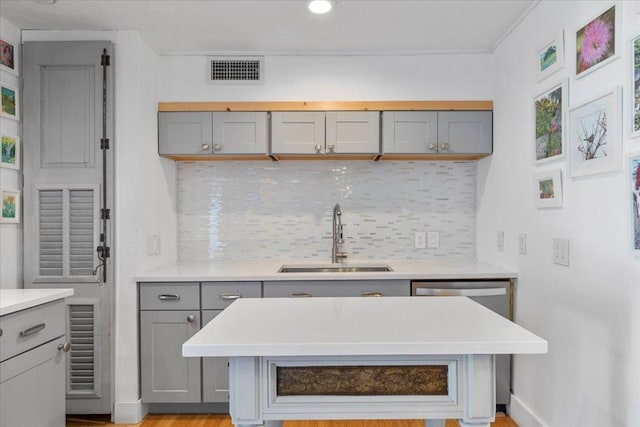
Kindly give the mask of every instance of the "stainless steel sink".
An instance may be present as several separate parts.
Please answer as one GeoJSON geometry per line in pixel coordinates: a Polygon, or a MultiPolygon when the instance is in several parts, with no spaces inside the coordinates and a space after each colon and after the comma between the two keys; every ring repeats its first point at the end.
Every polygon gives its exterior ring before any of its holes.
{"type": "Polygon", "coordinates": [[[338,273],[351,272],[389,272],[394,270],[387,265],[375,265],[357,264],[359,265],[351,264],[330,264],[328,265],[283,265],[278,271],[278,273],[319,273],[334,272],[338,273]]]}

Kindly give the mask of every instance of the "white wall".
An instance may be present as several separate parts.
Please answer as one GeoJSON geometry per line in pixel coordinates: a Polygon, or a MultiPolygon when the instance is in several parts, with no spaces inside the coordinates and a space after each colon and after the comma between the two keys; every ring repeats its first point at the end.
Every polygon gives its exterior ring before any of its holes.
{"type": "MultiPolygon", "coordinates": [[[[22,221],[18,224],[8,223],[0,223],[0,288],[8,289],[23,288],[22,257],[22,221]]],[[[20,29],[0,16],[0,38],[13,43],[17,54],[13,54],[17,72],[20,73],[21,44],[20,29]]],[[[0,188],[8,190],[22,190],[22,169],[18,170],[4,168],[0,167],[0,188]]],[[[12,136],[21,137],[22,131],[21,122],[0,116],[0,133],[12,136]]],[[[21,81],[20,76],[1,70],[0,75],[0,81],[18,89],[21,96],[21,81]]]]}
{"type": "Polygon", "coordinates": [[[489,54],[448,54],[440,55],[355,56],[265,56],[265,83],[248,85],[228,84],[207,84],[207,58],[203,56],[161,56],[161,90],[160,97],[162,101],[273,101],[296,100],[458,100],[491,99],[491,89],[489,83],[489,54]]]}
{"type": "Polygon", "coordinates": [[[141,272],[176,262],[175,162],[157,156],[157,110],[159,81],[158,77],[159,57],[141,38],[137,32],[119,32],[115,49],[116,101],[116,201],[115,211],[116,225],[115,248],[117,285],[115,297],[116,303],[114,331],[115,355],[115,396],[114,419],[116,423],[134,423],[139,421],[144,414],[139,397],[137,289],[135,275],[141,272]],[[147,255],[146,240],[149,235],[157,235],[160,239],[160,255],[147,255]]]}
{"type": "MultiPolygon", "coordinates": [[[[516,307],[516,321],[550,341],[548,355],[515,357],[512,415],[520,426],[640,426],[640,262],[631,255],[629,197],[625,171],[577,179],[568,178],[568,160],[542,167],[533,165],[533,98],[563,77],[569,77],[569,105],[574,106],[617,85],[624,85],[625,109],[630,105],[630,39],[640,28],[637,10],[638,2],[618,2],[624,9],[621,35],[624,49],[619,59],[579,80],[575,79],[575,31],[606,8],[611,2],[541,2],[495,51],[491,59],[494,107],[494,155],[478,163],[478,257],[482,260],[517,270],[519,274],[516,307]],[[533,202],[533,176],[540,170],[563,169],[565,203],[561,210],[537,210],[533,202]],[[538,84],[535,72],[537,50],[561,29],[565,31],[565,68],[538,84]],[[570,267],[552,264],[552,238],[570,239],[570,267]],[[518,255],[518,233],[527,233],[527,255],[518,255]],[[496,233],[499,229],[505,232],[505,252],[496,252],[496,233]]],[[[625,131],[624,153],[640,150],[640,140],[629,139],[625,131]]],[[[625,126],[630,125],[626,114],[625,126]]]]}

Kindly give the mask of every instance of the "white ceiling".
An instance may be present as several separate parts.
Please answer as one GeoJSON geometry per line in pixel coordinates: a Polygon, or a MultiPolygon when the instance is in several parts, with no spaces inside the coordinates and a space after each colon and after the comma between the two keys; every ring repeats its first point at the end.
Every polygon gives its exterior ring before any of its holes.
{"type": "Polygon", "coordinates": [[[328,52],[335,53],[371,53],[453,51],[491,51],[536,0],[338,0],[333,11],[325,15],[314,15],[307,11],[307,0],[59,0],[54,5],[44,5],[32,0],[0,0],[0,15],[22,29],[45,30],[138,30],[159,53],[249,52],[314,53],[328,52]]]}

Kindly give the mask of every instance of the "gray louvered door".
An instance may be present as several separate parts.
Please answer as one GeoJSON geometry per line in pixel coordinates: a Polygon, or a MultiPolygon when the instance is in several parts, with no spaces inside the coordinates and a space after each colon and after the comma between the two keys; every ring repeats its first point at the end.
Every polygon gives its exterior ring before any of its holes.
{"type": "MultiPolygon", "coordinates": [[[[111,368],[111,327],[113,266],[109,260],[106,264],[108,283],[101,282],[102,274],[92,274],[99,263],[96,250],[100,237],[100,218],[103,163],[100,142],[102,127],[102,77],[101,56],[103,49],[113,53],[110,42],[32,42],[24,44],[24,88],[23,95],[24,117],[24,279],[26,288],[74,288],[74,296],[67,299],[67,323],[66,338],[72,345],[66,361],[66,413],[112,413],[111,368]]],[[[107,134],[113,142],[112,77],[108,75],[107,134]]],[[[109,149],[108,156],[107,208],[113,208],[113,156],[109,149]]],[[[107,233],[107,241],[111,243],[112,220],[107,233]]]]}

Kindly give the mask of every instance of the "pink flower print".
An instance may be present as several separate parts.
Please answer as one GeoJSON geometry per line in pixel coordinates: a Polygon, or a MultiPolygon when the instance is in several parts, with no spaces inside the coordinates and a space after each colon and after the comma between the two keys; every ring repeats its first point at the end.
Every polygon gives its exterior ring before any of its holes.
{"type": "Polygon", "coordinates": [[[581,55],[583,64],[588,67],[593,65],[602,60],[603,57],[607,51],[612,38],[612,29],[610,24],[601,19],[596,19],[590,23],[585,27],[581,49],[581,55]]]}

